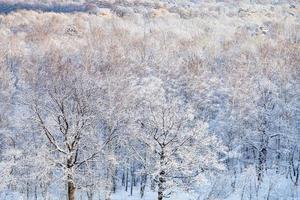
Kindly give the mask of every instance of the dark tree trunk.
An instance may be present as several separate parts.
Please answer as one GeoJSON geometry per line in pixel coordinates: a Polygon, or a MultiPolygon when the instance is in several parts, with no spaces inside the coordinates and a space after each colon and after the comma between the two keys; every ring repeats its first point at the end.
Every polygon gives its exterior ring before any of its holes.
{"type": "Polygon", "coordinates": [[[29,193],[30,195],[30,186],[28,182],[27,181],[26,188],[26,194],[27,200],[29,200],[30,196],[29,193]]]}
{"type": "Polygon", "coordinates": [[[38,190],[37,192],[37,185],[35,185],[34,195],[35,199],[36,200],[38,199],[37,194],[38,190]]]}
{"type": "Polygon", "coordinates": [[[262,147],[259,152],[258,159],[258,181],[262,181],[263,174],[265,169],[266,161],[267,151],[266,147],[262,147]]]}
{"type": "Polygon", "coordinates": [[[75,200],[75,195],[76,189],[72,175],[68,175],[68,180],[67,185],[68,189],[67,187],[68,191],[68,200],[75,200]]]}
{"type": "Polygon", "coordinates": [[[151,190],[154,192],[156,190],[156,186],[155,179],[154,180],[152,176],[151,178],[151,190]]]}
{"type": "Polygon", "coordinates": [[[160,154],[160,165],[162,170],[160,171],[158,179],[158,200],[163,200],[164,196],[165,186],[166,179],[165,178],[166,172],[163,170],[165,165],[165,157],[164,148],[162,148],[162,150],[160,154]]]}
{"type": "Polygon", "coordinates": [[[137,185],[138,179],[134,173],[134,177],[133,184],[135,188],[137,185]]]}
{"type": "Polygon", "coordinates": [[[293,182],[295,186],[297,186],[299,185],[300,173],[300,151],[296,148],[294,148],[290,154],[289,163],[289,173],[290,177],[293,182]],[[295,160],[298,160],[296,163],[295,160]],[[298,155],[298,159],[297,157],[298,155]]]}
{"type": "Polygon", "coordinates": [[[142,175],[141,178],[140,189],[140,193],[142,199],[144,196],[145,190],[147,179],[147,175],[142,175]]]}
{"type": "Polygon", "coordinates": [[[88,191],[87,194],[88,200],[93,200],[93,192],[92,191],[88,191]]]}
{"type": "Polygon", "coordinates": [[[131,170],[131,184],[130,193],[131,197],[133,193],[133,188],[135,184],[135,175],[134,168],[132,165],[131,170]]]}
{"type": "Polygon", "coordinates": [[[265,130],[262,130],[261,132],[262,136],[261,134],[260,146],[258,150],[258,160],[257,173],[257,177],[258,181],[262,181],[264,172],[266,170],[267,154],[268,141],[265,130]]]}
{"type": "Polygon", "coordinates": [[[116,193],[117,183],[117,176],[118,172],[116,168],[114,171],[114,173],[112,179],[112,192],[115,193],[116,193]]]}
{"type": "Polygon", "coordinates": [[[165,173],[166,172],[162,170],[159,175],[158,190],[158,200],[163,200],[164,194],[164,189],[165,191],[164,187],[164,184],[166,181],[164,177],[165,173]]]}
{"type": "Polygon", "coordinates": [[[125,170],[123,170],[122,177],[122,186],[125,186],[125,170]]]}
{"type": "MultiPolygon", "coordinates": [[[[73,173],[74,170],[73,165],[74,167],[73,163],[74,163],[73,155],[71,156],[67,159],[67,168],[68,166],[67,174],[68,172],[67,177],[67,188],[68,196],[68,200],[75,200],[75,194],[76,190],[75,181],[72,173],[73,173]]],[[[70,152],[72,152],[71,150],[70,152]]]]}
{"type": "Polygon", "coordinates": [[[126,174],[125,187],[125,191],[128,191],[128,180],[129,182],[128,177],[128,167],[126,170],[126,174]]]}

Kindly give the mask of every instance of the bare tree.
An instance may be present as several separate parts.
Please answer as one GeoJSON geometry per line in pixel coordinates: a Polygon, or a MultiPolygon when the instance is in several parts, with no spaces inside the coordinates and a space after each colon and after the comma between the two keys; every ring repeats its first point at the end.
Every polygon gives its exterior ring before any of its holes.
{"type": "Polygon", "coordinates": [[[202,181],[207,170],[211,171],[222,169],[222,165],[218,161],[218,153],[224,152],[223,146],[214,136],[209,134],[207,130],[207,126],[202,122],[196,119],[190,106],[186,106],[171,98],[171,100],[164,99],[159,105],[148,103],[143,104],[142,109],[144,113],[142,118],[137,118],[138,127],[136,131],[136,136],[139,141],[146,146],[148,155],[146,159],[143,155],[139,155],[149,172],[153,176],[158,188],[157,190],[158,200],[161,200],[169,196],[172,192],[172,188],[174,184],[188,188],[187,185],[192,187],[193,183],[198,183],[202,181]]]}
{"type": "Polygon", "coordinates": [[[84,74],[81,74],[80,77],[69,69],[64,69],[65,71],[60,70],[59,74],[52,74],[52,76],[38,87],[37,95],[30,107],[34,113],[34,119],[47,140],[49,149],[49,153],[52,157],[50,162],[54,162],[56,166],[63,170],[64,175],[67,182],[67,191],[69,200],[75,200],[76,184],[76,178],[81,168],[89,162],[94,160],[102,151],[104,146],[112,139],[111,135],[101,138],[101,130],[97,130],[97,121],[99,97],[99,87],[93,82],[88,79],[83,80],[84,74]]]}

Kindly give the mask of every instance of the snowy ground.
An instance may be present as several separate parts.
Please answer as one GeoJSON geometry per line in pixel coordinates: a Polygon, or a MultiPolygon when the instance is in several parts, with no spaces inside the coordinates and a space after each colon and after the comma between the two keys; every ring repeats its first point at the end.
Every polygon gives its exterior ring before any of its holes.
{"type": "MultiPolygon", "coordinates": [[[[140,195],[139,197],[139,192],[140,191],[136,190],[133,195],[134,196],[130,196],[127,192],[123,191],[121,191],[117,193],[112,196],[112,200],[141,200],[140,195]]],[[[192,200],[196,198],[195,194],[190,194],[183,192],[175,192],[174,195],[173,193],[169,199],[180,200],[180,199],[185,200],[192,200]]],[[[146,193],[145,197],[142,198],[142,200],[152,200],[157,199],[157,197],[156,193],[150,191],[146,191],[146,193]]]]}
{"type": "MultiPolygon", "coordinates": [[[[157,199],[157,196],[155,192],[150,191],[146,191],[145,197],[141,198],[138,190],[134,191],[132,196],[127,192],[122,189],[123,190],[121,190],[114,194],[112,194],[111,200],[153,200],[157,199]]],[[[192,200],[197,199],[196,195],[194,193],[194,195],[182,192],[176,192],[169,198],[167,199],[172,200],[192,200]]],[[[0,200],[27,200],[27,197],[23,195],[23,196],[17,193],[2,193],[0,196],[0,200]]],[[[99,193],[94,196],[94,200],[103,200],[104,198],[104,193],[99,194],[99,193]]],[[[53,200],[58,200],[65,199],[65,197],[63,196],[52,196],[48,199],[53,200]]],[[[78,195],[78,199],[81,200],[86,200],[87,198],[85,194],[84,193],[78,195]]],[[[38,197],[38,199],[43,200],[43,198],[42,197],[38,197]]],[[[29,198],[34,200],[34,197],[29,198]]]]}
{"type": "MultiPolygon", "coordinates": [[[[300,200],[300,186],[294,186],[292,182],[284,174],[277,174],[271,171],[267,172],[261,185],[258,185],[255,174],[255,169],[250,168],[236,177],[228,175],[224,175],[213,179],[201,186],[197,192],[185,192],[178,190],[172,194],[168,200],[241,200],[251,200],[249,199],[258,200],[300,200]],[[235,185],[235,189],[233,189],[232,185],[235,185]]],[[[123,187],[119,187],[116,193],[112,195],[112,200],[140,200],[139,187],[134,188],[133,195],[131,196],[129,191],[126,192],[123,187]]],[[[26,195],[21,196],[21,194],[9,192],[3,193],[0,194],[0,200],[27,200],[26,195]]],[[[153,200],[157,199],[156,193],[147,188],[145,195],[141,200],[153,200]]],[[[54,192],[50,196],[49,200],[61,200],[65,199],[62,188],[56,192],[57,196],[53,196],[54,192]]],[[[102,191],[94,195],[94,200],[104,200],[104,192],[102,191]]],[[[87,200],[87,197],[85,193],[77,194],[78,200],[87,200]]],[[[35,200],[34,195],[29,198],[35,200]]],[[[38,199],[43,200],[40,196],[38,199]]]]}

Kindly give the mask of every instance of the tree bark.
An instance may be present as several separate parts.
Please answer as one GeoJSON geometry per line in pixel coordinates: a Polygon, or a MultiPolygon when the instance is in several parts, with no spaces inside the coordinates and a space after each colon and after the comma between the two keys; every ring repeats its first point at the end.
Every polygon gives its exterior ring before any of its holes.
{"type": "Polygon", "coordinates": [[[122,177],[122,186],[125,186],[125,170],[123,170],[122,177]]]}
{"type": "Polygon", "coordinates": [[[141,198],[145,197],[144,196],[145,190],[147,179],[147,175],[146,174],[141,176],[140,194],[141,198]]]}
{"type": "Polygon", "coordinates": [[[33,199],[37,200],[38,198],[37,189],[37,185],[35,183],[34,196],[35,198],[33,199]]]}
{"type": "Polygon", "coordinates": [[[258,163],[259,161],[258,166],[258,181],[262,181],[263,174],[265,169],[267,152],[266,147],[263,147],[259,152],[258,163]]]}
{"type": "Polygon", "coordinates": [[[76,189],[72,175],[68,175],[68,180],[67,185],[68,189],[67,187],[68,191],[68,200],[75,200],[75,195],[76,189]]]}
{"type": "Polygon", "coordinates": [[[30,187],[28,182],[27,181],[26,188],[26,194],[27,200],[29,200],[30,195],[30,191],[29,187],[30,187]]]}
{"type": "Polygon", "coordinates": [[[126,170],[126,175],[125,186],[125,190],[127,193],[128,189],[128,180],[129,182],[128,177],[128,167],[126,170]]]}
{"type": "Polygon", "coordinates": [[[289,157],[289,174],[291,179],[295,186],[297,186],[299,185],[300,173],[300,152],[295,147],[290,154],[289,157]],[[294,162],[294,160],[297,160],[297,158],[295,158],[295,154],[298,155],[298,160],[299,161],[294,162]]]}
{"type": "Polygon", "coordinates": [[[164,194],[164,189],[165,177],[164,179],[165,172],[166,171],[162,170],[159,175],[158,191],[158,200],[163,200],[164,194]]]}
{"type": "Polygon", "coordinates": [[[276,149],[277,147],[276,152],[276,172],[278,175],[280,168],[280,162],[281,156],[280,147],[281,145],[280,134],[277,139],[276,137],[276,149]]]}
{"type": "Polygon", "coordinates": [[[265,130],[263,130],[262,133],[262,137],[260,141],[261,144],[260,145],[258,154],[258,158],[257,175],[258,181],[262,181],[263,176],[264,172],[266,169],[267,155],[268,139],[267,139],[265,130]]]}
{"type": "Polygon", "coordinates": [[[132,165],[131,170],[131,178],[130,193],[131,197],[133,194],[133,190],[135,179],[134,168],[132,165]]]}
{"type": "Polygon", "coordinates": [[[76,190],[73,182],[69,181],[68,182],[68,200],[75,200],[75,192],[76,190]]]}
{"type": "Polygon", "coordinates": [[[94,197],[93,192],[94,191],[88,191],[87,194],[88,200],[93,200],[93,195],[94,197]]]}
{"type": "Polygon", "coordinates": [[[112,179],[112,192],[115,193],[116,193],[117,185],[117,178],[118,172],[116,168],[114,171],[114,173],[112,179]]]}
{"type": "Polygon", "coordinates": [[[159,174],[158,183],[158,200],[163,200],[165,187],[165,183],[166,181],[165,176],[166,172],[164,171],[165,159],[165,155],[163,147],[160,155],[160,164],[161,170],[159,174]]]}

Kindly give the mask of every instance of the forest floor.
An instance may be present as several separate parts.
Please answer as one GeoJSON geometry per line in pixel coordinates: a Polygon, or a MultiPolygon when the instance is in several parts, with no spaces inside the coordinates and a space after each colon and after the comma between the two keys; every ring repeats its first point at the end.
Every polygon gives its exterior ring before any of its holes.
{"type": "MultiPolygon", "coordinates": [[[[282,174],[277,174],[271,171],[267,172],[264,177],[264,181],[259,184],[257,182],[254,169],[249,169],[249,170],[239,174],[235,177],[232,175],[223,175],[216,179],[208,181],[201,186],[197,192],[176,190],[165,200],[207,200],[211,199],[216,200],[270,200],[300,200],[300,186],[294,186],[289,178],[282,174]],[[232,188],[234,184],[235,189],[232,188]]],[[[123,186],[118,186],[117,191],[111,195],[111,200],[153,200],[157,199],[157,194],[147,187],[143,198],[140,197],[139,184],[134,188],[132,196],[130,193],[130,187],[126,192],[123,186]]],[[[27,200],[26,194],[21,194],[7,191],[0,193],[0,200],[27,200]]],[[[66,199],[64,194],[63,188],[57,190],[53,187],[49,193],[53,194],[56,192],[57,196],[50,196],[48,200],[62,200],[66,199]]],[[[104,190],[99,192],[95,193],[93,200],[104,200],[104,190]]],[[[85,192],[77,191],[77,200],[88,200],[85,192]]],[[[33,194],[31,194],[28,200],[36,200],[33,194]]],[[[37,200],[44,200],[44,197],[38,196],[37,200]]]]}

